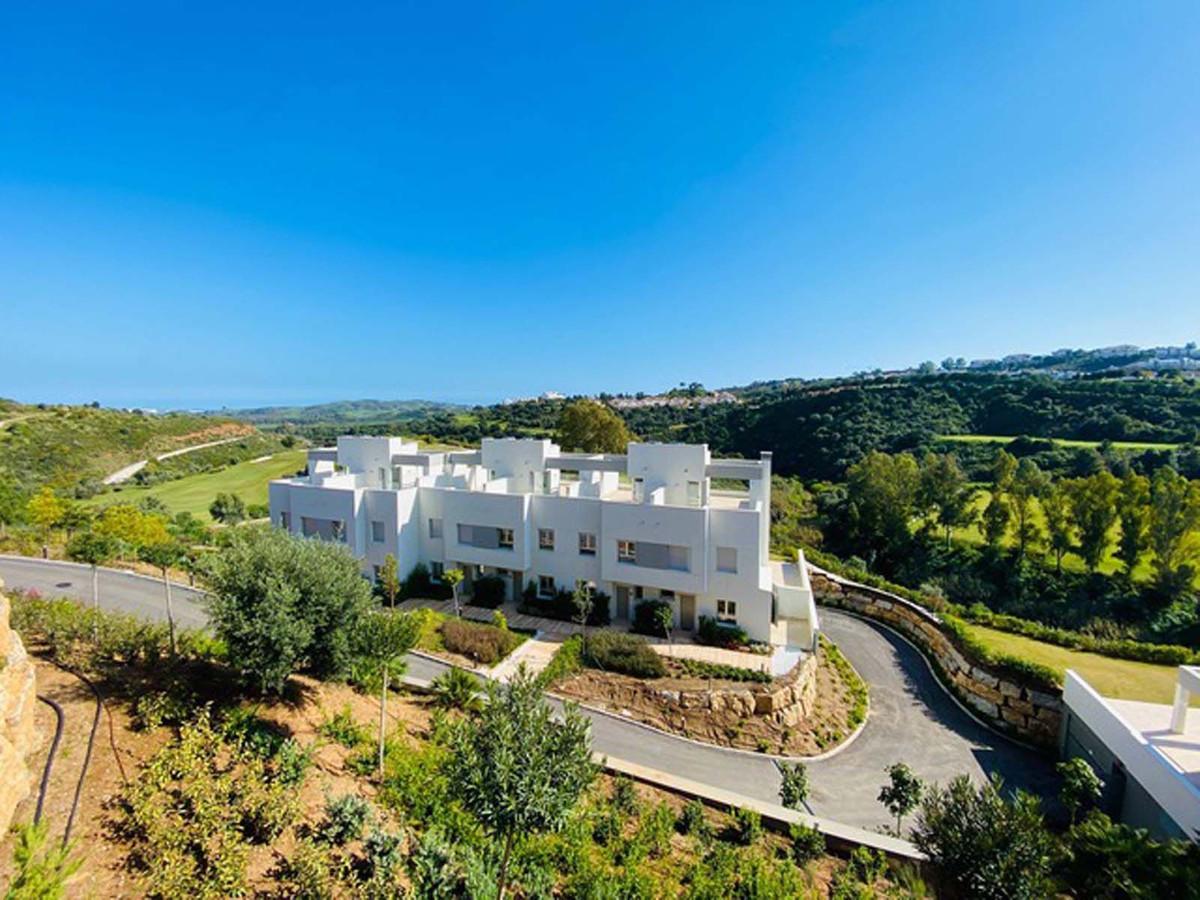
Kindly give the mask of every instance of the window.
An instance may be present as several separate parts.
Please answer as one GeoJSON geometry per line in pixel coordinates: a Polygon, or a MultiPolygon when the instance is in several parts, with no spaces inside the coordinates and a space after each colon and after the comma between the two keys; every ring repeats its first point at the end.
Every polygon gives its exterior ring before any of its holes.
{"type": "Polygon", "coordinates": [[[732,623],[736,623],[737,619],[737,603],[733,601],[717,599],[717,618],[719,622],[732,623]]]}
{"type": "Polygon", "coordinates": [[[633,481],[633,490],[632,492],[633,502],[638,503],[643,502],[644,496],[644,479],[640,477],[636,477],[633,481]]]}
{"type": "Polygon", "coordinates": [[[701,506],[701,486],[699,481],[687,481],[687,504],[690,506],[701,506]]]}
{"type": "Polygon", "coordinates": [[[690,570],[689,563],[690,550],[686,545],[672,545],[641,541],[618,541],[618,561],[635,564],[642,567],[686,572],[690,570]]]}
{"type": "Polygon", "coordinates": [[[538,529],[539,549],[548,550],[554,550],[555,544],[555,533],[553,529],[538,529]]]}
{"type": "Polygon", "coordinates": [[[385,540],[385,522],[373,520],[371,523],[371,529],[372,541],[375,543],[383,543],[385,540]]]}
{"type": "Polygon", "coordinates": [[[579,535],[579,554],[593,556],[596,554],[596,537],[594,533],[589,533],[581,532],[579,535]]]}
{"type": "Polygon", "coordinates": [[[718,572],[737,573],[737,549],[729,547],[718,547],[716,555],[716,567],[718,572]]]}
{"type": "Polygon", "coordinates": [[[636,553],[636,545],[634,541],[620,540],[617,543],[617,549],[618,561],[625,562],[636,563],[637,558],[636,553]]]}
{"type": "Polygon", "coordinates": [[[373,577],[373,581],[378,582],[381,575],[381,567],[378,565],[372,565],[373,577]]]}
{"type": "Polygon", "coordinates": [[[315,520],[309,517],[301,517],[301,527],[303,536],[308,537],[314,536],[317,532],[317,526],[315,520]]]}
{"type": "Polygon", "coordinates": [[[674,600],[675,594],[673,590],[664,589],[659,591],[659,599],[663,601],[669,602],[674,600]]]}
{"type": "Polygon", "coordinates": [[[286,530],[290,530],[290,514],[286,511],[280,513],[280,527],[286,530]]]}
{"type": "Polygon", "coordinates": [[[538,575],[538,592],[541,597],[553,597],[556,592],[556,585],[553,577],[545,575],[538,575]]]}
{"type": "Polygon", "coordinates": [[[332,520],[331,525],[331,535],[333,540],[345,543],[346,537],[345,523],[341,520],[332,520]]]}
{"type": "Polygon", "coordinates": [[[430,539],[440,539],[443,535],[443,523],[441,518],[431,518],[428,520],[429,534],[430,539]]]}
{"type": "Polygon", "coordinates": [[[444,563],[439,561],[434,561],[430,563],[431,579],[436,582],[441,582],[444,572],[444,563]]]}
{"type": "Polygon", "coordinates": [[[385,488],[390,488],[391,486],[388,477],[388,469],[384,467],[378,467],[378,476],[380,487],[385,488]]]}
{"type": "Polygon", "coordinates": [[[514,534],[512,529],[502,528],[498,530],[498,546],[503,549],[513,549],[514,545],[514,534]]]}

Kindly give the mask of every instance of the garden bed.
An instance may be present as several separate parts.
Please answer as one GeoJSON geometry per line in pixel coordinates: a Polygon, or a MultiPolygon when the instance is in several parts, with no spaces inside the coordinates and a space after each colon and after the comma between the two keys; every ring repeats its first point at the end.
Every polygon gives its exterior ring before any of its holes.
{"type": "Polygon", "coordinates": [[[496,665],[519,647],[533,633],[524,630],[510,629],[500,613],[495,620],[497,624],[489,624],[452,616],[429,609],[420,609],[413,612],[419,621],[419,631],[416,649],[434,655],[455,665],[468,668],[489,667],[496,665]]]}

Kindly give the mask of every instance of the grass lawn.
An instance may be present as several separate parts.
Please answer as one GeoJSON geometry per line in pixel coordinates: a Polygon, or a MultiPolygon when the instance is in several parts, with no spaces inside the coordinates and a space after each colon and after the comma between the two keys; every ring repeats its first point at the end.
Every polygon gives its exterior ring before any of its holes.
{"type": "Polygon", "coordinates": [[[117,492],[103,494],[93,499],[92,503],[102,506],[118,502],[136,502],[145,496],[153,496],[162,501],[173,513],[188,511],[206,521],[211,521],[208,508],[218,492],[236,493],[248,504],[267,503],[267,485],[270,480],[291,474],[305,466],[306,450],[298,449],[279,453],[262,462],[246,462],[224,468],[219,471],[190,476],[146,487],[129,487],[117,492]]]}
{"type": "MultiPolygon", "coordinates": [[[[974,624],[968,624],[969,631],[993,649],[1048,666],[1062,673],[1068,668],[1073,669],[1103,695],[1120,699],[1138,700],[1161,703],[1172,703],[1177,667],[1111,658],[1096,654],[1069,649],[974,624]]],[[[1193,697],[1192,705],[1200,707],[1200,697],[1193,697]]]]}
{"type": "MultiPolygon", "coordinates": [[[[955,434],[953,435],[938,435],[937,439],[941,441],[963,443],[984,443],[1007,444],[1017,439],[1013,436],[982,435],[972,434],[955,434]]],[[[1112,441],[1111,444],[1115,449],[1136,451],[1151,450],[1168,450],[1177,448],[1179,444],[1169,443],[1137,442],[1128,441],[1112,441]]],[[[1048,440],[1061,447],[1076,448],[1083,447],[1098,448],[1102,445],[1100,441],[1096,441],[1035,437],[1034,440],[1048,440]]]]}

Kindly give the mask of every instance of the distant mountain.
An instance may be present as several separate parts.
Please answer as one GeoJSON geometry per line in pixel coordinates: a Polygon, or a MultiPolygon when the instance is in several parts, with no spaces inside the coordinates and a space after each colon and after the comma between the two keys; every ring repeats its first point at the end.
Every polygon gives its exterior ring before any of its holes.
{"type": "Polygon", "coordinates": [[[382,400],[364,399],[303,406],[275,406],[232,410],[224,409],[211,413],[261,425],[328,423],[351,423],[418,419],[433,413],[462,409],[460,405],[424,400],[382,400]]]}

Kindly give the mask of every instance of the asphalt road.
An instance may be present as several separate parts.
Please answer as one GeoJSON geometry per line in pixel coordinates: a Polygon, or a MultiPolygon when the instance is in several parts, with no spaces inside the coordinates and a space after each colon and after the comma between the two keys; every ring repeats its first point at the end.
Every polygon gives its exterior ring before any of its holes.
{"type": "MultiPolygon", "coordinates": [[[[887,766],[902,760],[926,780],[943,783],[963,772],[980,781],[995,771],[1011,786],[1051,796],[1057,788],[1051,762],[984,728],[958,706],[936,681],[921,656],[912,646],[882,627],[834,610],[822,609],[822,630],[836,643],[870,686],[870,714],[865,728],[853,743],[830,758],[808,762],[811,784],[810,808],[813,814],[871,829],[890,821],[877,799],[887,766]]],[[[584,711],[592,719],[594,748],[601,753],[763,800],[777,801],[780,778],[776,764],[760,756],[694,743],[603,714],[584,711]]],[[[11,588],[35,588],[46,595],[66,595],[91,602],[90,568],[64,563],[0,556],[0,577],[11,588]]],[[[100,605],[156,619],[163,619],[163,586],[154,579],[101,569],[100,605]]],[[[177,621],[190,627],[204,624],[200,593],[179,585],[174,593],[177,621]]],[[[431,680],[448,666],[422,657],[409,656],[409,674],[431,680]]]]}

